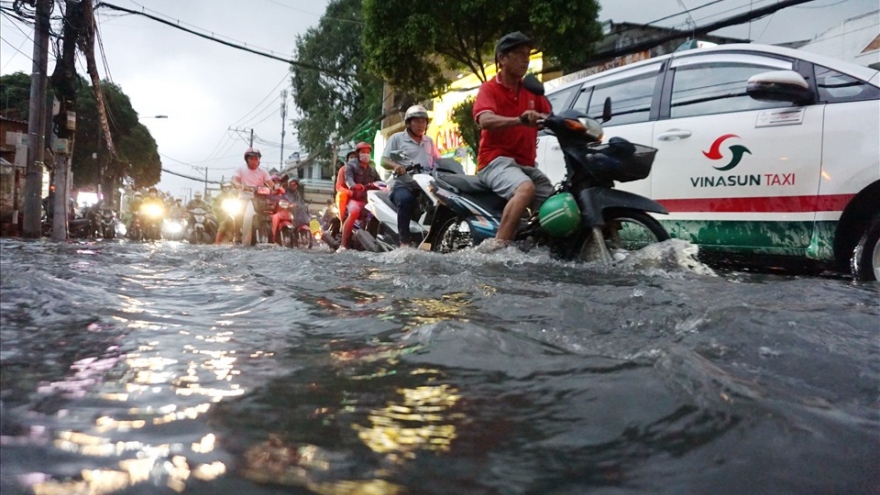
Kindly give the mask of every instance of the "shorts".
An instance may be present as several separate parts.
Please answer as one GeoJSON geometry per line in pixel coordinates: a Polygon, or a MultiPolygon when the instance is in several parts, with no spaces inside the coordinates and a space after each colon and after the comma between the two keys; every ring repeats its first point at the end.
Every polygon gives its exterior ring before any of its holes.
{"type": "Polygon", "coordinates": [[[483,184],[490,188],[498,195],[506,199],[510,199],[518,187],[523,183],[530,180],[534,184],[535,192],[530,208],[535,211],[553,193],[554,189],[552,184],[545,174],[535,167],[518,165],[511,157],[498,157],[490,162],[485,168],[478,172],[477,176],[483,184]]]}

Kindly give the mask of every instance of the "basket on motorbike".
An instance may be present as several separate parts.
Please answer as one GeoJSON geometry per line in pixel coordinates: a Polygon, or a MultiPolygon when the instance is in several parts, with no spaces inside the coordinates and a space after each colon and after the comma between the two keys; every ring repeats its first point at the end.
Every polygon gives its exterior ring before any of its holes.
{"type": "Polygon", "coordinates": [[[253,201],[255,212],[267,215],[271,215],[275,213],[280,197],[276,196],[271,193],[273,192],[269,187],[261,186],[254,191],[253,201]]]}
{"type": "Polygon", "coordinates": [[[644,179],[649,175],[657,152],[656,148],[630,142],[617,138],[612,138],[609,142],[590,147],[589,166],[589,172],[598,182],[626,182],[644,179]]]}

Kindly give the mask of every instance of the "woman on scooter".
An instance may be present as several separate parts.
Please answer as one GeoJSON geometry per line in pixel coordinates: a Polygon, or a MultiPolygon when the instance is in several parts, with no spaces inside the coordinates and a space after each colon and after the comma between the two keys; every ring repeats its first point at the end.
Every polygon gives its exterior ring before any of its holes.
{"type": "Polygon", "coordinates": [[[404,118],[406,129],[391,136],[384,150],[381,162],[383,168],[394,171],[397,177],[393,182],[391,189],[390,199],[397,207],[397,222],[400,247],[409,246],[412,241],[411,237],[410,226],[419,190],[419,186],[407,172],[406,167],[401,164],[395,163],[391,158],[392,153],[402,153],[412,160],[412,164],[420,166],[425,173],[433,168],[435,159],[440,158],[439,151],[429,136],[424,135],[430,122],[426,108],[420,105],[415,105],[407,109],[404,118]]]}
{"type": "Polygon", "coordinates": [[[355,221],[359,219],[366,203],[366,189],[372,186],[374,182],[381,181],[378,173],[370,158],[372,147],[365,142],[359,142],[354,149],[358,153],[357,157],[348,162],[343,170],[345,171],[345,184],[351,192],[347,204],[347,217],[343,225],[343,231],[341,243],[338,251],[343,251],[347,249],[354,226],[355,221]]]}

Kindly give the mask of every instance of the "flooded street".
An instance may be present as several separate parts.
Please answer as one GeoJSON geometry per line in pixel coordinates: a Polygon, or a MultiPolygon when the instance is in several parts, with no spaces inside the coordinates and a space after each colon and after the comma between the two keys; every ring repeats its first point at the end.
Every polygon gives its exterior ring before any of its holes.
{"type": "Polygon", "coordinates": [[[868,494],[880,492],[880,285],[839,279],[715,272],[695,260],[692,246],[671,241],[608,267],[554,261],[541,252],[460,253],[441,255],[411,250],[379,254],[159,243],[98,242],[62,244],[1,240],[0,367],[0,490],[4,494],[416,494],[541,495],[610,494],[868,494]]]}

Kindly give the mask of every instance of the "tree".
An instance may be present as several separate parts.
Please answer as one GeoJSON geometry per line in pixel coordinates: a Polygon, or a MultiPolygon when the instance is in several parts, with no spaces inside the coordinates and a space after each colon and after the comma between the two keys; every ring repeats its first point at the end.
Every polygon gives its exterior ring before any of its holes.
{"type": "Polygon", "coordinates": [[[458,126],[459,132],[465,145],[469,147],[474,158],[478,155],[479,147],[479,143],[481,131],[473,116],[473,107],[476,99],[472,97],[468,97],[461,103],[453,107],[451,120],[455,122],[458,126]]]}
{"type": "Polygon", "coordinates": [[[112,160],[107,152],[100,124],[94,92],[86,80],[80,77],[80,88],[77,99],[77,122],[76,141],[72,165],[75,180],[78,185],[95,185],[101,182],[103,191],[114,191],[123,180],[132,180],[137,187],[152,186],[160,181],[161,163],[156,143],[146,127],[139,122],[137,112],[133,109],[129,98],[118,85],[106,81],[102,82],[109,118],[110,130],[119,156],[119,160],[112,160]]]}
{"type": "Polygon", "coordinates": [[[402,0],[364,0],[364,47],[370,69],[383,77],[396,88],[405,93],[429,95],[440,91],[450,82],[444,75],[444,70],[467,70],[486,80],[485,65],[494,61],[494,44],[499,37],[506,33],[519,30],[534,36],[545,54],[545,62],[567,69],[582,67],[589,61],[594,42],[602,38],[601,28],[596,20],[600,8],[596,0],[547,0],[539,2],[524,0],[501,2],[490,0],[445,1],[418,3],[402,0]],[[454,22],[441,22],[440,19],[454,19],[454,22]]]}
{"type": "Polygon", "coordinates": [[[28,106],[30,91],[31,80],[30,75],[20,71],[12,74],[0,76],[0,104],[2,104],[2,115],[7,118],[15,120],[24,121],[28,120],[28,106]]]}
{"type": "MultiPolygon", "coordinates": [[[[119,154],[119,161],[111,161],[106,151],[98,117],[94,93],[88,81],[78,76],[76,108],[77,118],[73,159],[71,167],[77,187],[94,186],[103,180],[102,187],[105,191],[115,190],[123,180],[131,180],[139,187],[152,186],[160,181],[161,163],[156,142],[147,128],[140,123],[128,97],[119,86],[109,82],[103,82],[110,120],[111,132],[119,154]]],[[[8,118],[26,121],[30,88],[30,76],[22,72],[0,76],[0,99],[3,105],[3,115],[8,118]]]]}
{"type": "Polygon", "coordinates": [[[377,78],[368,74],[363,62],[364,56],[362,45],[361,0],[331,0],[317,27],[309,29],[305,34],[296,38],[296,58],[301,62],[324,68],[327,72],[291,66],[292,78],[292,95],[302,117],[292,121],[298,133],[298,141],[310,154],[329,156],[328,143],[334,135],[346,141],[374,134],[378,127],[378,119],[382,111],[382,82],[377,78]]]}

